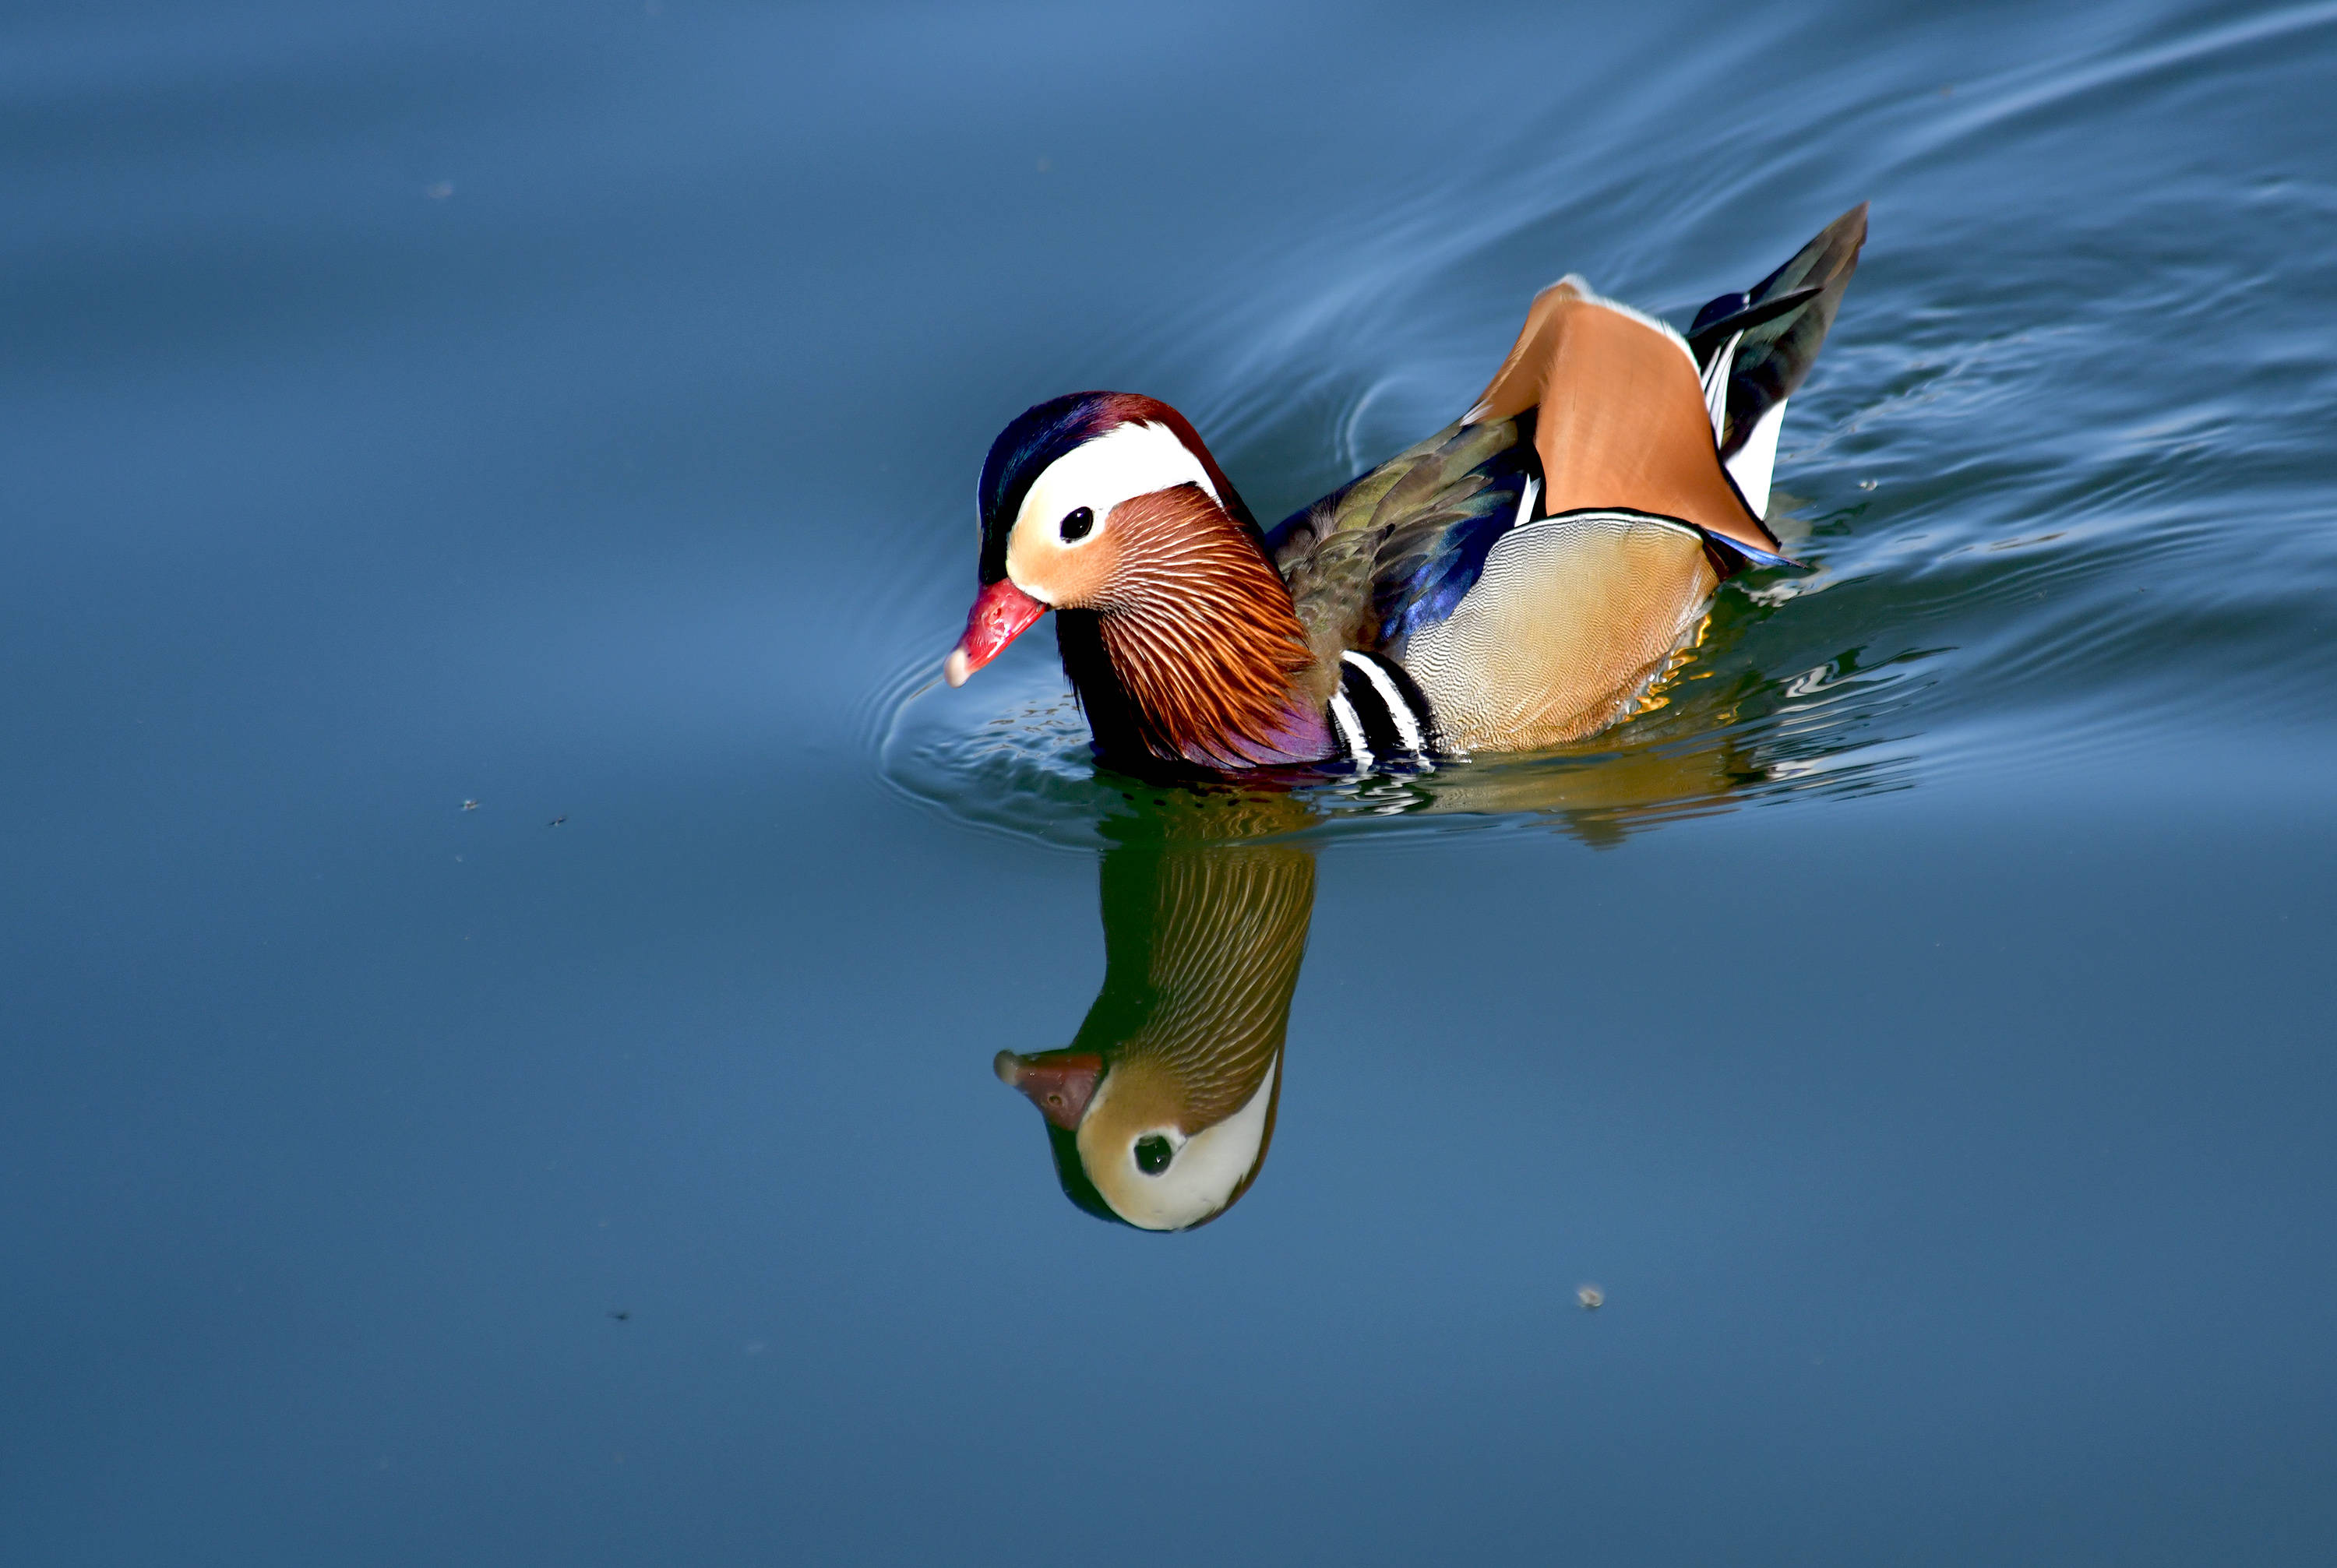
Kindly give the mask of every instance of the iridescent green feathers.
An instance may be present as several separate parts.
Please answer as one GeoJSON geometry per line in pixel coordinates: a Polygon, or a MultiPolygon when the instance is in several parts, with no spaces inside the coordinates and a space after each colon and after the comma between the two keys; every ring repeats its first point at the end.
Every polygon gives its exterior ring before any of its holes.
{"type": "Polygon", "coordinates": [[[1856,267],[1867,230],[1868,204],[1862,203],[1830,224],[1781,267],[1741,295],[1725,295],[1704,307],[1689,330],[1692,342],[1712,319],[1803,289],[1815,289],[1806,302],[1747,329],[1736,344],[1725,412],[1718,436],[1718,449],[1725,462],[1743,448],[1761,418],[1797,389],[1818,355],[1856,267]]]}
{"type": "Polygon", "coordinates": [[[1267,537],[1267,550],[1289,583],[1301,622],[1315,646],[1376,652],[1391,647],[1417,627],[1444,619],[1466,593],[1492,540],[1516,524],[1526,487],[1539,471],[1532,446],[1532,415],[1518,418],[1449,426],[1281,524],[1267,537]]]}

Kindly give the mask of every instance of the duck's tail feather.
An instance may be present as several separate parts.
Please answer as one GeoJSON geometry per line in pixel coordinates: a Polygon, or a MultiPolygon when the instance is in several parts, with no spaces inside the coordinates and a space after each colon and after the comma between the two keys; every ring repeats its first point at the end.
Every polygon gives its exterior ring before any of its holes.
{"type": "Polygon", "coordinates": [[[1779,268],[1748,290],[1718,297],[1700,309],[1687,336],[1702,375],[1722,464],[1755,515],[1765,514],[1780,424],[1786,401],[1804,378],[1824,340],[1856,265],[1867,231],[1867,204],[1863,203],[1834,220],[1779,268]]]}

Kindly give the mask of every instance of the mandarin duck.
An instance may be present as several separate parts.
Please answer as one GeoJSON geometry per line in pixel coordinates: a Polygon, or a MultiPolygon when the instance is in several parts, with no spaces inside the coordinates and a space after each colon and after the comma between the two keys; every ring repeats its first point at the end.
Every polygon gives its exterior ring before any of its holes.
{"type": "Polygon", "coordinates": [[[1540,749],[1581,739],[1620,719],[1696,633],[1718,583],[1749,567],[1791,564],[1765,520],[1782,415],[1827,334],[1866,235],[1865,206],[1844,214],[1754,288],[1711,300],[1684,334],[1569,277],[1537,295],[1513,348],[1462,417],[1289,518],[1263,531],[1190,422],[1164,402],[1128,393],[1076,393],[1032,407],[1008,425],[991,448],[978,485],[979,593],[944,673],[956,687],[1052,609],[1062,662],[1104,764],[1138,773],[1220,776],[1257,769],[1389,770],[1473,752],[1540,749]]]}
{"type": "Polygon", "coordinates": [[[1225,843],[1221,835],[1286,831],[1302,821],[1286,803],[1231,802],[1232,812],[1274,821],[1228,822],[1226,807],[1207,803],[1159,838],[1146,836],[1162,819],[1148,817],[1120,827],[1123,841],[1105,852],[1100,872],[1107,958],[1104,983],[1070,1047],[1024,1055],[1002,1050],[992,1064],[998,1076],[1030,1098],[1042,1114],[1061,1187],[1076,1206],[1100,1218],[1154,1231],[1188,1230],[1218,1216],[1247,1190],[1263,1164],[1274,1130],[1288,1016],[1311,921],[1315,874],[1311,853],[1291,842],[1225,843]]]}

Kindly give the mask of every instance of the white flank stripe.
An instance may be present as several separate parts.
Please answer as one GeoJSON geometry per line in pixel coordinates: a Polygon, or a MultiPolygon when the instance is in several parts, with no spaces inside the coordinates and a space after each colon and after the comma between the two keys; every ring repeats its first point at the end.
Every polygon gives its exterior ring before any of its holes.
{"type": "Polygon", "coordinates": [[[1350,751],[1353,760],[1360,769],[1371,767],[1374,759],[1364,741],[1361,723],[1352,703],[1343,691],[1333,696],[1330,705],[1332,715],[1350,751]]]}
{"type": "Polygon", "coordinates": [[[1382,699],[1406,750],[1418,757],[1425,752],[1424,737],[1406,701],[1387,674],[1372,660],[1354,651],[1343,652],[1343,659],[1363,671],[1382,699]]]}
{"type": "Polygon", "coordinates": [[[1532,521],[1533,507],[1539,492],[1539,480],[1530,477],[1523,491],[1518,513],[1512,527],[1521,527],[1532,521]]]}

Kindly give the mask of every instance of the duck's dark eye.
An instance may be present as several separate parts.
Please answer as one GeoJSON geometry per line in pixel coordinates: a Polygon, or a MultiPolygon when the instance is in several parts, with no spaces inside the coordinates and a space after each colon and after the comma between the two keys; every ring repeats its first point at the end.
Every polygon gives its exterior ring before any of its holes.
{"type": "Polygon", "coordinates": [[[1167,1169],[1175,1152],[1168,1141],[1161,1135],[1154,1134],[1139,1139],[1134,1146],[1134,1156],[1139,1170],[1147,1175],[1157,1175],[1167,1169]]]}
{"type": "Polygon", "coordinates": [[[1094,526],[1094,515],[1090,508],[1083,506],[1070,512],[1061,521],[1059,531],[1061,540],[1067,543],[1075,542],[1085,537],[1094,526]]]}

